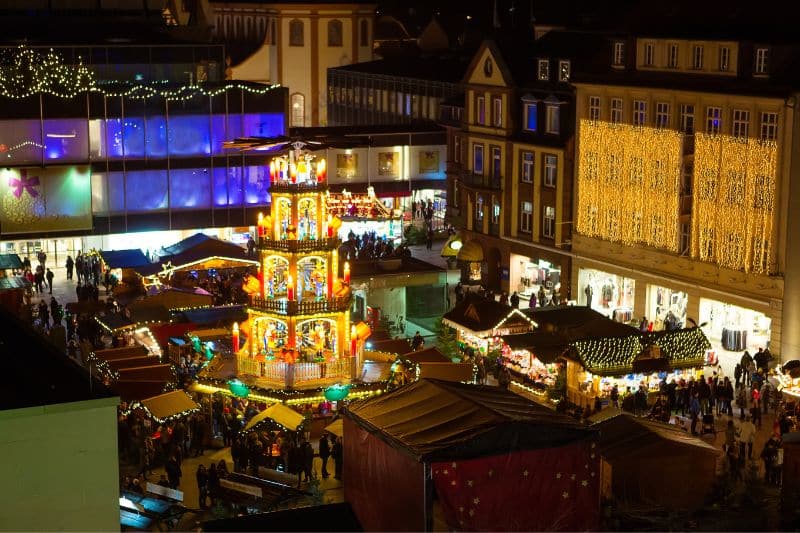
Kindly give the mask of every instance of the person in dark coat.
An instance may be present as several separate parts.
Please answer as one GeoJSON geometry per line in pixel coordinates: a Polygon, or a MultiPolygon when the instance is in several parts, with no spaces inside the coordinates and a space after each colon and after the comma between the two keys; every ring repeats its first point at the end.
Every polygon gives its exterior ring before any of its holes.
{"type": "Polygon", "coordinates": [[[65,265],[66,271],[66,279],[68,280],[72,280],[73,278],[73,274],[74,262],[70,254],[69,256],[68,254],[65,265]]]}
{"type": "Polygon", "coordinates": [[[169,482],[170,488],[177,489],[180,483],[180,478],[182,477],[182,473],[179,462],[176,455],[172,454],[165,467],[166,472],[169,482]]]}
{"type": "Polygon", "coordinates": [[[334,478],[340,481],[342,477],[343,459],[343,448],[341,438],[336,438],[332,447],[331,454],[334,462],[335,468],[335,473],[334,478]]]}
{"type": "Polygon", "coordinates": [[[515,291],[511,296],[509,300],[512,307],[517,308],[519,307],[520,299],[517,292],[515,291]]]}
{"type": "Polygon", "coordinates": [[[329,473],[327,470],[327,463],[331,453],[330,443],[329,442],[326,434],[323,434],[319,442],[319,455],[322,461],[321,474],[323,478],[329,478],[329,473]]]}
{"type": "Polygon", "coordinates": [[[46,278],[49,290],[49,293],[52,294],[53,285],[54,273],[48,268],[47,267],[46,274],[46,278]]]}
{"type": "Polygon", "coordinates": [[[311,480],[313,469],[313,463],[315,454],[312,446],[310,442],[304,441],[300,452],[302,459],[302,474],[304,474],[306,482],[312,481],[311,480]]]}
{"type": "Polygon", "coordinates": [[[218,497],[220,485],[218,472],[217,467],[215,463],[211,463],[211,464],[208,470],[208,493],[212,507],[216,506],[216,501],[218,497]]]}
{"type": "Polygon", "coordinates": [[[197,469],[196,474],[196,478],[198,489],[199,508],[204,509],[207,507],[206,502],[208,491],[208,474],[204,465],[200,464],[197,469]]]}

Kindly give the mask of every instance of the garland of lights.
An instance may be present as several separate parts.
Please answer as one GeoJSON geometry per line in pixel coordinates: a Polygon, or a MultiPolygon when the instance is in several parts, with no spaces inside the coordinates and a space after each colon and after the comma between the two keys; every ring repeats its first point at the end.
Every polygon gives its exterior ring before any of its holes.
{"type": "Polygon", "coordinates": [[[725,135],[712,135],[697,133],[695,139],[695,159],[692,228],[692,256],[728,268],[741,271],[769,274],[773,267],[769,259],[773,243],[773,217],[776,189],[777,144],[772,141],[744,140],[725,135]]]}
{"type": "Polygon", "coordinates": [[[139,99],[159,97],[172,101],[185,101],[198,96],[213,97],[230,90],[240,90],[262,95],[280,86],[276,84],[265,86],[256,86],[240,83],[228,83],[210,88],[205,86],[192,84],[174,88],[140,84],[126,84],[123,90],[104,89],[99,87],[90,69],[79,60],[76,65],[66,64],[61,57],[52,50],[44,54],[22,45],[15,49],[5,51],[0,57],[0,96],[15,99],[27,98],[36,94],[45,94],[65,98],[72,98],[87,92],[101,93],[104,97],[121,97],[139,99]]]}
{"type": "MultiPolygon", "coordinates": [[[[287,405],[293,405],[325,401],[324,392],[330,385],[324,387],[304,389],[297,391],[290,391],[279,389],[271,389],[267,392],[273,396],[270,396],[253,392],[253,389],[264,390],[252,385],[247,399],[268,403],[283,403],[287,405]],[[298,396],[298,394],[315,393],[315,396],[298,396]]],[[[227,396],[235,397],[227,384],[228,380],[208,377],[204,377],[192,386],[195,391],[207,394],[221,393],[227,396]]],[[[366,390],[359,390],[351,389],[347,399],[352,400],[360,399],[375,395],[379,395],[386,391],[382,387],[366,390]]],[[[354,389],[357,384],[353,384],[354,389]]]]}
{"type": "Polygon", "coordinates": [[[653,332],[614,338],[590,339],[573,342],[571,351],[589,373],[604,375],[625,374],[632,371],[634,361],[650,344],[656,344],[661,348],[663,356],[668,359],[671,368],[701,366],[705,358],[705,352],[712,347],[700,328],[690,328],[668,332],[653,332]]]}
{"type": "Polygon", "coordinates": [[[629,245],[642,244],[678,252],[679,188],[680,184],[682,136],[671,130],[585,120],[580,121],[581,148],[579,153],[577,231],[583,234],[629,245]]]}

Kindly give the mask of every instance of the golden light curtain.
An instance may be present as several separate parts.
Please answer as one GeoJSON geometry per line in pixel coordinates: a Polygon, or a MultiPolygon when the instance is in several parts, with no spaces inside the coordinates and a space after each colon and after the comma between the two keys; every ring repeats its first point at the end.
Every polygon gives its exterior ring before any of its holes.
{"type": "Polygon", "coordinates": [[[777,143],[749,139],[745,141],[725,135],[710,135],[697,133],[695,142],[694,187],[692,227],[692,256],[728,268],[747,272],[770,273],[773,263],[769,260],[773,244],[773,214],[775,207],[777,152],[777,143]]]}
{"type": "Polygon", "coordinates": [[[678,252],[679,202],[682,138],[679,133],[669,130],[585,120],[580,121],[580,151],[579,155],[577,229],[579,233],[629,245],[642,244],[678,252]]]}

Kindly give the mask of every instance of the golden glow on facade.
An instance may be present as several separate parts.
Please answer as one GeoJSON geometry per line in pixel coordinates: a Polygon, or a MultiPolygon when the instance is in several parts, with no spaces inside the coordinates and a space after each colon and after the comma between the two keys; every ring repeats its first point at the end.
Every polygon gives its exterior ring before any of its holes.
{"type": "Polygon", "coordinates": [[[642,244],[677,252],[682,138],[680,134],[671,130],[585,120],[580,121],[580,153],[579,157],[577,227],[579,233],[629,245],[642,244]]]}
{"type": "Polygon", "coordinates": [[[692,256],[728,268],[747,272],[770,273],[771,267],[770,254],[774,245],[773,216],[775,208],[777,161],[777,145],[773,142],[767,142],[750,139],[746,142],[727,135],[696,134],[692,230],[692,256]]]}

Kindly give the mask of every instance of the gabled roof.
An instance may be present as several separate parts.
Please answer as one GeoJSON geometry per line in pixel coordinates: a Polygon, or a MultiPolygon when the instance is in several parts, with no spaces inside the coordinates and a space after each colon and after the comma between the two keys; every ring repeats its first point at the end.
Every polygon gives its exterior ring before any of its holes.
{"type": "Polygon", "coordinates": [[[105,251],[99,252],[102,258],[109,268],[134,268],[149,265],[150,261],[138,247],[137,249],[115,250],[105,251]]]}
{"type": "Polygon", "coordinates": [[[509,453],[518,450],[555,447],[592,437],[592,432],[574,420],[508,391],[496,387],[466,384],[430,379],[421,379],[388,393],[353,403],[343,413],[364,429],[378,436],[392,446],[412,456],[418,461],[461,459],[509,453]]]}
{"type": "Polygon", "coordinates": [[[232,243],[201,233],[197,233],[173,245],[165,247],[159,252],[159,258],[162,263],[171,262],[173,266],[177,266],[188,263],[192,261],[206,257],[216,256],[237,258],[245,258],[245,254],[246,250],[242,247],[232,243]]]}
{"type": "Polygon", "coordinates": [[[22,262],[18,254],[0,254],[0,270],[11,269],[22,269],[23,267],[22,262]]]}
{"type": "Polygon", "coordinates": [[[200,326],[207,326],[228,325],[234,322],[244,322],[247,318],[247,313],[244,305],[228,305],[183,311],[181,314],[186,320],[200,326]]]}
{"type": "MultiPolygon", "coordinates": [[[[692,450],[718,456],[719,451],[712,445],[677,428],[663,423],[635,417],[629,414],[624,413],[598,422],[590,427],[598,429],[600,433],[598,444],[598,450],[602,457],[610,460],[623,459],[634,451],[647,453],[647,448],[653,446],[673,446],[682,448],[686,451],[692,450]]],[[[657,455],[664,455],[664,448],[660,448],[657,455]]]]}
{"type": "MultiPolygon", "coordinates": [[[[636,371],[636,365],[640,363],[663,363],[664,367],[659,369],[698,368],[704,364],[706,351],[712,348],[702,329],[696,327],[670,331],[663,331],[634,334],[625,337],[605,338],[594,338],[573,342],[571,352],[590,373],[601,375],[620,375],[636,371]],[[659,346],[661,358],[642,357],[644,352],[652,345],[659,346]]],[[[643,372],[655,370],[642,367],[643,372]]]]}
{"type": "Polygon", "coordinates": [[[409,352],[411,347],[409,343],[406,339],[392,339],[388,340],[372,342],[372,346],[371,350],[376,352],[391,353],[389,354],[401,355],[409,352]]]}
{"type": "Polygon", "coordinates": [[[449,325],[455,327],[459,326],[478,334],[487,334],[493,330],[502,326],[525,325],[532,327],[536,324],[524,314],[520,310],[493,300],[488,300],[473,294],[468,294],[460,304],[443,316],[443,320],[449,325]]]}
{"type": "Polygon", "coordinates": [[[409,352],[401,355],[400,358],[404,360],[409,361],[414,364],[423,363],[449,363],[450,359],[446,358],[438,348],[434,347],[431,347],[420,350],[409,352]]]}

